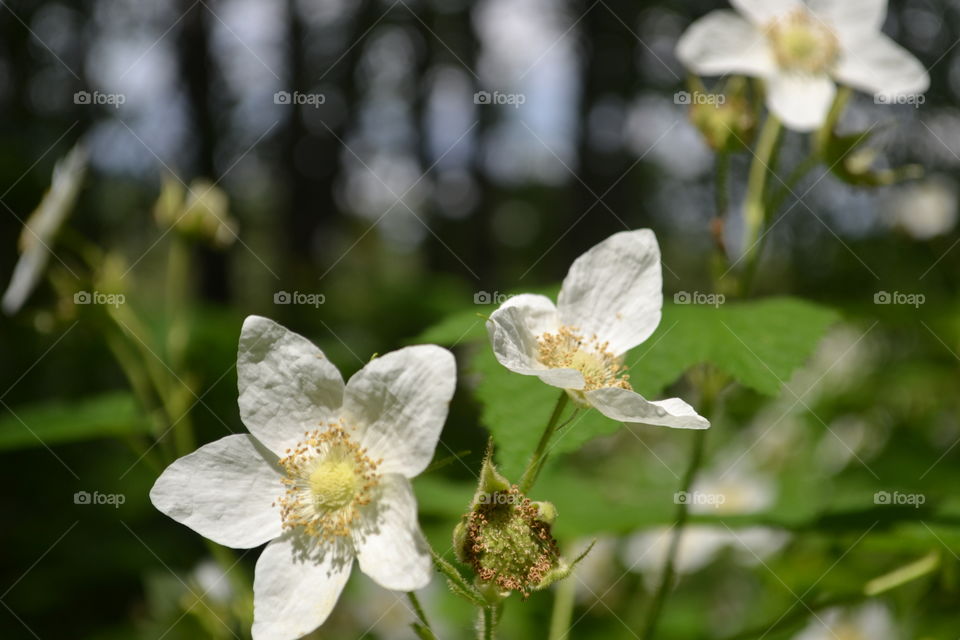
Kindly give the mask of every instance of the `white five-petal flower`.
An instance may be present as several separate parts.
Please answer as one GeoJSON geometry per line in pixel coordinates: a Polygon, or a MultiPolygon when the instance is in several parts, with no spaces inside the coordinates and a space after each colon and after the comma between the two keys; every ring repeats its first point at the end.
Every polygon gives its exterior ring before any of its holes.
{"type": "Polygon", "coordinates": [[[422,472],[432,458],[455,386],[456,368],[451,352],[431,344],[408,347],[373,359],[345,383],[336,367],[308,340],[263,317],[252,316],[243,323],[237,361],[240,414],[250,433],[227,436],[175,461],[162,474],[150,492],[152,503],[162,512],[217,543],[236,548],[251,548],[270,541],[257,562],[254,583],[254,640],[292,640],[310,632],[326,620],[348,578],[356,557],[361,570],[385,589],[408,592],[426,586],[432,574],[430,556],[418,524],[416,503],[409,479],[422,472]]]}
{"type": "Polygon", "coordinates": [[[564,389],[580,405],[594,407],[609,418],[628,423],[640,423],[680,428],[705,429],[710,423],[678,397],[652,403],[632,390],[623,362],[624,353],[648,339],[661,320],[662,282],[659,247],[652,231],[646,229],[618,233],[595,246],[575,260],[564,280],[556,305],[543,295],[523,294],[510,298],[492,314],[486,324],[495,355],[500,363],[515,373],[538,376],[544,383],[564,389]]]}
{"type": "Polygon", "coordinates": [[[729,0],[739,13],[727,10],[714,11],[694,23],[677,43],[677,54],[682,63],[694,73],[705,75],[741,74],[762,78],[766,84],[768,107],[790,128],[801,131],[814,130],[824,123],[836,92],[834,81],[887,99],[923,93],[929,87],[929,75],[919,61],[881,32],[887,9],[886,0],[729,0]]]}

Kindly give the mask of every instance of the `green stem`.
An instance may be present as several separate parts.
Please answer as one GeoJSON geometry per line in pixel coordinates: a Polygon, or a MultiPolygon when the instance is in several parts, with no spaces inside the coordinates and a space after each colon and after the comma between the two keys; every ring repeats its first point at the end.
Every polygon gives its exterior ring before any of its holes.
{"type": "Polygon", "coordinates": [[[424,610],[418,598],[413,591],[407,593],[408,598],[419,621],[428,633],[428,637],[437,638],[431,627],[428,621],[424,610]]]}
{"type": "Polygon", "coordinates": [[[562,391],[542,435],[526,469],[523,474],[519,486],[521,493],[526,494],[533,485],[547,457],[547,445],[555,432],[559,423],[559,419],[568,401],[567,391],[562,391]]]}
{"type": "Polygon", "coordinates": [[[573,613],[576,587],[573,577],[572,576],[560,581],[556,584],[548,640],[564,640],[569,637],[570,625],[573,613]]]}
{"type": "Polygon", "coordinates": [[[836,125],[852,94],[852,90],[848,87],[841,87],[838,91],[832,104],[830,110],[824,123],[814,136],[815,153],[822,158],[825,156],[830,141],[834,132],[836,125]]]}
{"type": "Polygon", "coordinates": [[[480,640],[494,640],[495,636],[495,629],[499,616],[499,605],[490,605],[482,608],[480,613],[479,636],[480,640]]]}
{"type": "Polygon", "coordinates": [[[757,149],[749,173],[745,207],[744,230],[744,250],[749,261],[752,256],[762,229],[766,221],[766,210],[765,206],[766,188],[782,127],[780,121],[771,113],[767,118],[762,130],[757,145],[757,149]]]}
{"type": "MultiPolygon", "coordinates": [[[[676,516],[670,542],[659,585],[651,604],[642,636],[642,640],[650,640],[654,637],[658,621],[674,578],[676,558],[683,531],[689,515],[688,506],[688,500],[678,500],[676,516]]],[[[708,430],[699,430],[694,433],[694,437],[689,464],[681,484],[680,492],[689,493],[702,462],[705,438],[708,430]]]]}
{"type": "Polygon", "coordinates": [[[166,283],[167,328],[166,345],[170,366],[175,371],[181,370],[188,340],[189,325],[186,321],[185,312],[188,295],[190,268],[190,247],[182,237],[174,233],[169,244],[166,283]]]}

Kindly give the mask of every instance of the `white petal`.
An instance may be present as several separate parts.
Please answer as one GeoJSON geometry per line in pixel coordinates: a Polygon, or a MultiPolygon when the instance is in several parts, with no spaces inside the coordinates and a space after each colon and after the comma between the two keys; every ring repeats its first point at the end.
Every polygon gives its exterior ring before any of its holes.
{"type": "Polygon", "coordinates": [[[456,365],[453,355],[447,350],[434,345],[419,345],[401,349],[376,358],[351,377],[346,386],[343,411],[344,418],[360,431],[360,441],[372,459],[382,458],[383,462],[378,469],[381,473],[399,473],[411,478],[423,471],[432,459],[456,384],[456,365]]]}
{"type": "Polygon", "coordinates": [[[882,33],[875,33],[844,52],[835,70],[834,74],[838,81],[851,87],[881,96],[889,97],[921,94],[929,88],[929,75],[919,60],[882,33]]]}
{"type": "Polygon", "coordinates": [[[27,247],[17,262],[10,282],[2,297],[2,309],[7,315],[12,315],[18,312],[41,279],[49,260],[50,254],[49,247],[36,243],[27,247]]]}
{"type": "Polygon", "coordinates": [[[609,342],[609,350],[616,355],[623,354],[649,337],[660,323],[662,302],[662,280],[659,248],[654,233],[647,229],[616,233],[592,248],[575,260],[563,282],[557,304],[562,324],[578,328],[585,339],[596,334],[601,342],[609,342]]]}
{"type": "Polygon", "coordinates": [[[690,405],[678,398],[674,398],[653,402],[647,400],[632,390],[610,387],[585,392],[588,402],[604,415],[615,420],[628,423],[637,423],[687,429],[705,429],[710,426],[709,422],[698,414],[690,405]]]}
{"type": "Polygon", "coordinates": [[[695,22],[684,32],[677,45],[676,54],[680,61],[693,73],[704,75],[744,74],[754,76],[770,75],[776,67],[767,38],[761,30],[732,11],[721,10],[710,13],[695,22]]]}
{"type": "Polygon", "coordinates": [[[328,549],[321,559],[303,552],[303,540],[293,533],[272,541],[258,559],[255,570],[254,589],[254,622],[252,631],[254,640],[294,640],[311,632],[325,621],[335,605],[351,571],[353,559],[342,544],[338,550],[328,549]]]}
{"type": "Polygon", "coordinates": [[[730,0],[731,5],[757,26],[766,26],[773,19],[787,14],[802,6],[802,2],[798,0],[730,0]]]}
{"type": "Polygon", "coordinates": [[[863,35],[879,33],[885,20],[887,11],[887,0],[808,0],[808,5],[811,11],[824,22],[837,32],[842,41],[855,40],[863,35]]]}
{"type": "Polygon", "coordinates": [[[432,576],[432,564],[428,546],[420,530],[417,519],[417,504],[410,482],[399,474],[381,476],[375,499],[364,510],[358,527],[353,534],[360,569],[382,587],[396,591],[413,591],[427,586],[432,576]]]}
{"type": "Polygon", "coordinates": [[[239,396],[238,402],[242,420],[252,434],[279,456],[285,455],[285,450],[302,439],[304,432],[316,429],[323,423],[333,421],[342,402],[343,382],[340,373],[318,348],[305,338],[266,318],[250,315],[244,322],[239,342],[237,367],[239,396]]]}
{"type": "Polygon", "coordinates": [[[801,132],[811,131],[823,125],[836,93],[836,87],[830,78],[824,75],[815,75],[783,73],[772,76],[767,81],[767,103],[771,111],[778,116],[786,127],[801,132]]]}
{"type": "Polygon", "coordinates": [[[270,505],[283,494],[281,474],[274,455],[249,435],[234,434],[208,444],[172,463],[159,477],[150,492],[150,498],[157,509],[209,539],[222,545],[235,548],[253,548],[281,534],[281,518],[278,509],[270,505]]]}
{"type": "Polygon", "coordinates": [[[511,371],[525,375],[535,375],[548,384],[562,388],[581,389],[584,385],[582,374],[574,369],[549,369],[539,362],[537,337],[547,332],[556,332],[560,326],[559,315],[552,301],[541,295],[523,294],[512,297],[492,313],[486,324],[493,350],[498,361],[511,371]]]}

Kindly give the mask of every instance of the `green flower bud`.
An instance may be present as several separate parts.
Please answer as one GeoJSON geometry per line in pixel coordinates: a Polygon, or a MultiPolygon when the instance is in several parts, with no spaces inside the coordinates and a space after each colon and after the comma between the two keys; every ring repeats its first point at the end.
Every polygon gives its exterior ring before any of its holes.
{"type": "Polygon", "coordinates": [[[754,137],[757,122],[755,111],[747,94],[747,86],[743,78],[735,77],[730,80],[720,93],[708,93],[699,82],[693,84],[691,93],[686,93],[690,105],[689,118],[701,133],[706,143],[716,152],[736,152],[748,149],[754,137]]]}
{"type": "Polygon", "coordinates": [[[229,214],[228,207],[229,203],[226,194],[209,180],[201,179],[194,180],[187,191],[178,179],[171,177],[165,177],[159,198],[154,206],[154,217],[163,228],[172,227],[178,232],[186,237],[203,241],[220,248],[228,246],[236,239],[236,224],[229,214]]]}
{"type": "Polygon", "coordinates": [[[519,591],[525,598],[534,590],[542,589],[570,571],[560,557],[557,543],[551,534],[551,526],[556,517],[556,509],[551,503],[533,502],[521,493],[516,485],[512,485],[495,469],[488,454],[483,465],[480,482],[469,511],[454,530],[453,540],[458,559],[473,568],[481,590],[493,599],[506,597],[511,591],[519,591]]]}

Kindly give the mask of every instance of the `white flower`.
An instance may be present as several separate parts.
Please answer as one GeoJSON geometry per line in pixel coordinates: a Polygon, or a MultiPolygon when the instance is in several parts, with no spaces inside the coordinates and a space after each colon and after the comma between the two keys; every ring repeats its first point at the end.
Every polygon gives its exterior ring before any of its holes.
{"type": "Polygon", "coordinates": [[[41,278],[48,262],[55,237],[73,208],[87,167],[87,154],[81,146],[76,146],[63,158],[58,161],[54,168],[51,185],[36,209],[27,220],[19,239],[20,257],[15,267],[11,281],[2,298],[2,310],[8,314],[14,314],[20,309],[41,278]]]}
{"type": "Polygon", "coordinates": [[[886,212],[888,221],[894,225],[902,228],[914,239],[925,241],[951,232],[956,225],[958,216],[958,201],[956,185],[947,177],[935,176],[923,181],[900,186],[886,202],[886,212]]]}
{"type": "Polygon", "coordinates": [[[706,75],[743,74],[765,80],[768,106],[789,128],[801,131],[814,130],[823,124],[836,92],[834,81],[885,99],[923,93],[929,87],[929,75],[919,61],[881,32],[887,9],[887,0],[729,0],[740,14],[727,10],[714,11],[694,23],[681,38],[677,46],[677,54],[682,63],[695,73],[706,75]]]}
{"type": "Polygon", "coordinates": [[[655,402],[648,401],[632,390],[623,362],[624,353],[648,339],[661,320],[662,284],[659,247],[652,231],[644,229],[614,234],[576,259],[564,279],[556,305],[543,295],[523,294],[510,298],[489,317],[487,328],[498,362],[516,373],[536,376],[546,383],[566,390],[579,405],[594,407],[611,419],[628,423],[640,423],[680,428],[705,429],[710,424],[684,401],[676,398],[655,402]]]}
{"type": "Polygon", "coordinates": [[[326,620],[350,574],[354,557],[363,572],[386,589],[408,591],[424,587],[431,580],[431,558],[417,521],[416,501],[409,480],[424,470],[432,458],[455,386],[456,367],[451,352],[433,345],[412,346],[375,358],[345,383],[335,366],[308,340],[267,319],[251,315],[242,325],[237,362],[240,414],[251,435],[229,435],[177,460],[167,468],[150,491],[151,500],[159,510],[217,543],[236,548],[252,548],[271,540],[257,562],[254,583],[254,640],[289,640],[307,634],[326,620]]]}
{"type": "Polygon", "coordinates": [[[871,602],[854,609],[833,608],[817,615],[802,632],[794,636],[794,640],[893,640],[899,636],[889,610],[881,603],[871,602]]]}
{"type": "MultiPolygon", "coordinates": [[[[725,549],[733,549],[738,561],[747,565],[752,565],[780,550],[790,538],[787,533],[766,527],[756,526],[733,530],[724,527],[696,524],[684,527],[675,561],[675,571],[680,575],[692,574],[707,566],[725,549]]],[[[755,513],[770,507],[775,502],[776,488],[772,480],[767,476],[737,467],[727,467],[723,473],[712,471],[704,474],[695,484],[688,496],[690,513],[724,516],[755,513]]],[[[668,552],[673,530],[672,526],[638,532],[628,537],[623,553],[623,561],[630,570],[643,573],[645,580],[651,589],[657,584],[668,552]]]]}

